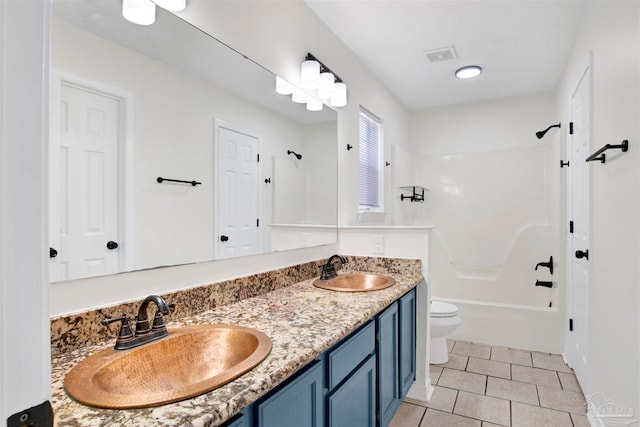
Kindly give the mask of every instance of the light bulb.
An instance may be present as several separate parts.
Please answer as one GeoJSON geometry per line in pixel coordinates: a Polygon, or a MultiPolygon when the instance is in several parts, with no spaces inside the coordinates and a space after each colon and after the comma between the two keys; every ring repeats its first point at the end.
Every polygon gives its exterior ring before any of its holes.
{"type": "Polygon", "coordinates": [[[306,103],[309,97],[306,93],[298,89],[294,89],[292,95],[292,101],[296,103],[306,103]]]}
{"type": "Polygon", "coordinates": [[[347,87],[345,83],[339,82],[340,83],[335,83],[334,88],[334,93],[332,97],[330,102],[333,107],[342,107],[346,106],[347,102],[347,87]]]}
{"type": "Polygon", "coordinates": [[[312,97],[309,97],[306,104],[306,109],[310,111],[318,111],[322,110],[323,105],[321,101],[316,99],[312,97]]]}
{"type": "Polygon", "coordinates": [[[318,96],[324,99],[328,99],[332,97],[334,92],[335,82],[334,75],[330,72],[322,72],[319,77],[318,96]]]}
{"type": "Polygon", "coordinates": [[[315,89],[318,87],[320,74],[320,65],[318,61],[312,60],[307,60],[302,63],[301,68],[301,79],[300,83],[303,88],[311,89],[315,89]]]}
{"type": "Polygon", "coordinates": [[[123,0],[122,10],[122,14],[128,21],[140,25],[150,25],[155,22],[156,10],[156,5],[149,0],[123,0]]]}
{"type": "Polygon", "coordinates": [[[276,76],[276,85],[275,89],[277,93],[284,95],[291,95],[293,92],[293,86],[279,76],[276,76]]]}

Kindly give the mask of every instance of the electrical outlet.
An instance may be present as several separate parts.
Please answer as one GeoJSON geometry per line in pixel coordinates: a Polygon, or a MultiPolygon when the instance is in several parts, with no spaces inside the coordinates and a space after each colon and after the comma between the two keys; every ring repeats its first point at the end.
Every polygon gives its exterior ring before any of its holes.
{"type": "Polygon", "coordinates": [[[380,255],[384,254],[384,236],[382,235],[373,235],[373,254],[380,255]]]}

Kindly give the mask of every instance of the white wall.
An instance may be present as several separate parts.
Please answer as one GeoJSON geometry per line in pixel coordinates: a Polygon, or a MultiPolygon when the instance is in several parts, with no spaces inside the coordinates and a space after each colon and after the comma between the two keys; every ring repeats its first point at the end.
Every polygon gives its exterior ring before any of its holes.
{"type": "Polygon", "coordinates": [[[0,91],[3,97],[0,106],[0,422],[5,426],[7,417],[42,403],[50,398],[50,362],[47,254],[47,121],[48,73],[49,7],[46,1],[1,1],[0,6],[0,91]]]}
{"type": "MultiPolygon", "coordinates": [[[[558,140],[552,130],[543,140],[536,139],[535,132],[557,122],[553,94],[547,93],[513,97],[426,109],[412,113],[410,121],[410,151],[419,154],[413,157],[416,184],[427,187],[426,200],[410,212],[412,221],[433,224],[430,258],[430,283],[434,297],[548,309],[551,302],[553,312],[563,305],[558,290],[535,286],[536,280],[558,282],[557,268],[553,276],[545,269],[533,270],[536,264],[557,255],[556,239],[557,203],[554,177],[557,162],[553,146],[558,140]]],[[[554,316],[556,326],[547,338],[552,343],[544,349],[559,352],[562,348],[562,316],[554,316]]],[[[476,319],[468,318],[457,331],[460,337],[493,340],[489,335],[479,336],[473,329],[476,319]]],[[[489,328],[500,336],[508,335],[499,329],[507,327],[496,318],[496,324],[489,328]]],[[[536,349],[536,343],[520,341],[518,346],[536,349]]],[[[516,346],[516,342],[501,342],[499,344],[516,346]]],[[[531,316],[531,329],[535,326],[531,316]]]]}
{"type": "MultiPolygon", "coordinates": [[[[357,221],[358,196],[358,149],[347,151],[346,144],[358,146],[358,113],[360,103],[384,120],[386,141],[405,146],[408,118],[406,110],[398,101],[337,37],[327,29],[301,0],[281,2],[270,1],[215,2],[204,0],[193,0],[181,15],[189,21],[235,49],[288,80],[295,82],[299,77],[299,67],[307,52],[311,52],[333,69],[348,84],[348,106],[340,109],[338,115],[338,177],[339,223],[348,223],[357,221]]],[[[51,288],[51,315],[55,316],[109,304],[141,298],[151,293],[159,293],[198,285],[317,259],[339,252],[336,244],[324,246],[244,258],[123,274],[55,284],[51,288]]]]}
{"type": "MultiPolygon", "coordinates": [[[[558,112],[564,121],[568,120],[571,93],[591,54],[593,55],[592,82],[592,147],[593,151],[608,143],[617,144],[623,139],[629,139],[629,152],[622,154],[607,154],[607,164],[592,162],[589,167],[591,176],[591,217],[589,259],[591,278],[589,290],[589,376],[579,379],[586,396],[599,393],[633,411],[636,421],[640,412],[640,340],[639,303],[640,215],[640,58],[640,3],[633,1],[595,1],[590,3],[584,18],[580,33],[557,93],[558,112]]],[[[566,251],[566,227],[562,227],[559,239],[562,256],[566,251]]],[[[561,200],[566,197],[566,182],[561,182],[561,200]]],[[[566,211],[563,206],[560,216],[561,223],[566,224],[566,211]]],[[[562,140],[562,153],[566,153],[567,137],[562,140]]],[[[563,265],[567,261],[564,255],[560,261],[563,265]]]]}

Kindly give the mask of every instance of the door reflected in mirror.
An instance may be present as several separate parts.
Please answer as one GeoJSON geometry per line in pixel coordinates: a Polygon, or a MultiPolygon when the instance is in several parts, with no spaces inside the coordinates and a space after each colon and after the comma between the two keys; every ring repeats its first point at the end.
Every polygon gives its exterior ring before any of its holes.
{"type": "Polygon", "coordinates": [[[135,26],[122,18],[119,2],[53,0],[50,159],[50,245],[52,282],[158,267],[192,263],[335,243],[337,239],[337,113],[326,106],[320,112],[311,112],[275,92],[275,75],[174,15],[159,8],[154,26],[135,26]],[[287,154],[288,150],[303,154],[301,158],[287,154]]]}

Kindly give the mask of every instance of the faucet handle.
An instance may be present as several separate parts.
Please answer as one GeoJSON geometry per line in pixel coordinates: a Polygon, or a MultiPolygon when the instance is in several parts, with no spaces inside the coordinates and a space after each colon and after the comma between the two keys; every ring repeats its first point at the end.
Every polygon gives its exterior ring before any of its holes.
{"type": "Polygon", "coordinates": [[[115,349],[119,349],[123,348],[123,345],[130,341],[134,338],[133,333],[128,320],[125,316],[114,318],[108,318],[104,319],[101,323],[105,326],[118,321],[122,322],[115,345],[115,349]]]}

